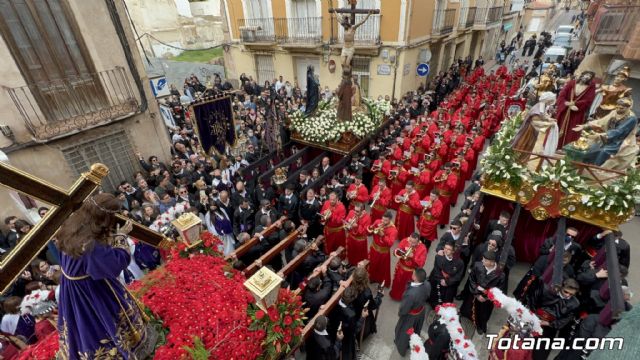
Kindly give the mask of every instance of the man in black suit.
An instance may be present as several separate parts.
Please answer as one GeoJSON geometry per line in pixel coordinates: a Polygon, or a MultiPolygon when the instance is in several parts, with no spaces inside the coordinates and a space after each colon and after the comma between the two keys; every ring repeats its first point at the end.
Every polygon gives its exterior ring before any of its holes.
{"type": "Polygon", "coordinates": [[[312,239],[316,237],[322,233],[322,226],[319,221],[319,213],[322,205],[315,196],[315,192],[313,189],[309,189],[301,200],[298,212],[298,215],[301,222],[308,224],[307,235],[312,239]]]}
{"type": "Polygon", "coordinates": [[[493,309],[493,302],[487,298],[487,290],[491,288],[503,288],[503,284],[505,279],[504,274],[497,264],[495,252],[487,251],[483,256],[482,261],[474,263],[469,276],[468,289],[469,294],[465,298],[460,311],[461,315],[471,320],[474,324],[480,336],[487,332],[487,324],[493,309]]]}
{"type": "MultiPolygon", "coordinates": [[[[578,230],[572,227],[566,228],[566,234],[564,240],[564,250],[570,253],[573,259],[572,263],[575,264],[578,259],[578,255],[582,253],[582,247],[575,240],[578,235],[578,230]]],[[[540,249],[539,255],[548,255],[553,249],[555,245],[556,241],[555,236],[546,239],[540,249]]]]}
{"type": "Polygon", "coordinates": [[[256,225],[260,224],[260,219],[262,215],[266,215],[270,218],[272,223],[278,220],[278,215],[274,209],[272,208],[271,203],[269,200],[263,199],[260,203],[260,207],[257,211],[255,217],[255,221],[254,221],[256,225]]]}
{"type": "Polygon", "coordinates": [[[288,184],[285,189],[284,193],[279,197],[278,204],[278,209],[279,213],[288,217],[291,221],[297,222],[297,218],[298,214],[297,212],[298,206],[298,198],[295,194],[295,185],[291,184],[288,184]]]}
{"type": "Polygon", "coordinates": [[[509,221],[511,216],[509,212],[506,211],[502,211],[499,216],[499,220],[490,220],[485,231],[482,241],[486,240],[490,234],[497,230],[501,231],[502,239],[506,239],[507,229],[509,225],[509,221]]]}
{"type": "Polygon", "coordinates": [[[406,332],[412,328],[415,334],[420,334],[425,318],[426,310],[424,306],[428,298],[431,291],[429,283],[426,282],[427,276],[423,268],[414,269],[412,276],[412,281],[408,286],[403,295],[398,312],[399,318],[395,328],[395,337],[394,341],[397,349],[401,356],[404,356],[409,348],[409,336],[406,332]]]}
{"type": "Polygon", "coordinates": [[[16,228],[16,222],[19,219],[15,216],[10,216],[4,219],[5,224],[9,230],[6,236],[3,240],[4,246],[0,245],[4,250],[8,250],[14,247],[17,243],[19,239],[19,235],[16,228]]]}
{"type": "Polygon", "coordinates": [[[365,318],[369,315],[367,307],[363,309],[361,314],[356,313],[353,303],[357,296],[356,291],[351,285],[344,291],[338,304],[331,312],[329,318],[329,333],[332,340],[337,340],[339,333],[338,329],[341,328],[344,337],[342,341],[341,356],[342,360],[356,360],[356,342],[365,318]]]}
{"type": "Polygon", "coordinates": [[[332,293],[332,289],[331,280],[325,276],[326,268],[323,269],[323,274],[312,278],[308,282],[306,287],[305,287],[303,299],[309,309],[309,310],[306,316],[310,319],[316,315],[322,305],[328,301],[332,293]]]}
{"type": "Polygon", "coordinates": [[[233,214],[233,231],[235,236],[242,232],[252,233],[255,225],[254,220],[254,212],[247,198],[241,198],[239,206],[235,210],[233,214]]]}
{"type": "Polygon", "coordinates": [[[340,353],[342,342],[344,338],[344,333],[341,331],[336,334],[335,342],[332,341],[327,331],[328,319],[325,315],[320,315],[314,323],[314,330],[306,341],[305,345],[306,351],[306,360],[338,360],[340,357],[340,353]]]}
{"type": "Polygon", "coordinates": [[[433,270],[429,276],[429,280],[431,288],[431,292],[429,302],[433,309],[438,305],[445,303],[449,303],[453,302],[459,284],[463,278],[465,269],[463,261],[459,258],[454,256],[455,243],[448,242],[444,244],[443,255],[436,255],[433,270]]]}

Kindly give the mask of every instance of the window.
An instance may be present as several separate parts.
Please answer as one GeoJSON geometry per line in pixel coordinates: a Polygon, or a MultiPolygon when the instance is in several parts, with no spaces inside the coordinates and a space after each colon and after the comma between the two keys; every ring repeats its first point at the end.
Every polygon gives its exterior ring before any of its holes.
{"type": "Polygon", "coordinates": [[[266,81],[272,82],[276,75],[273,62],[273,57],[270,55],[255,55],[256,65],[257,78],[260,86],[263,86],[266,81]]]}
{"type": "Polygon", "coordinates": [[[288,18],[287,20],[289,36],[289,40],[295,40],[308,39],[311,37],[319,40],[321,36],[321,18],[318,12],[319,3],[316,2],[319,0],[291,0],[288,18]]]}
{"type": "Polygon", "coordinates": [[[256,35],[270,40],[275,34],[275,30],[271,8],[271,0],[243,0],[243,8],[246,19],[245,20],[245,26],[251,26],[249,27],[259,28],[256,35]]]}
{"type": "Polygon", "coordinates": [[[132,148],[125,131],[118,131],[118,132],[105,136],[99,138],[95,140],[82,143],[62,150],[64,156],[77,177],[84,172],[89,171],[91,165],[98,162],[106,165],[109,169],[109,175],[102,182],[102,188],[106,191],[115,191],[120,182],[124,180],[130,180],[137,168],[136,163],[133,158],[133,153],[132,148]]]}
{"type": "Polygon", "coordinates": [[[78,36],[72,19],[62,0],[0,0],[0,32],[10,48],[13,56],[20,67],[29,87],[49,122],[72,117],[100,107],[105,103],[104,93],[83,44],[78,36]]]}
{"type": "Polygon", "coordinates": [[[290,17],[297,18],[313,18],[318,16],[316,4],[316,0],[291,0],[291,4],[292,16],[290,17]]]}
{"type": "Polygon", "coordinates": [[[363,97],[368,97],[369,84],[370,80],[370,58],[364,57],[354,57],[353,62],[353,68],[352,73],[356,78],[361,90],[363,97]]]}

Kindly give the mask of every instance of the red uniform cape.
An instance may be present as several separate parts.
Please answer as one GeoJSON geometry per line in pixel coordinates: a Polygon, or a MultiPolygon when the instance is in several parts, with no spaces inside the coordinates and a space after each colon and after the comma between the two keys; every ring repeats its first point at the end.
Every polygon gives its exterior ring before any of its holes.
{"type": "Polygon", "coordinates": [[[423,169],[419,174],[414,180],[415,184],[415,188],[421,198],[429,194],[431,190],[432,185],[431,180],[431,171],[428,169],[423,169]]]}
{"type": "Polygon", "coordinates": [[[325,252],[329,254],[334,251],[340,246],[345,246],[346,238],[343,226],[343,221],[346,215],[346,208],[339,200],[336,205],[332,207],[329,200],[326,200],[320,212],[323,214],[329,209],[331,209],[331,215],[325,224],[324,228],[325,244],[325,252]]]}
{"type": "MultiPolygon", "coordinates": [[[[398,230],[398,236],[401,238],[407,237],[415,231],[415,216],[421,209],[420,198],[417,192],[415,190],[408,196],[408,200],[404,203],[399,205],[395,223],[398,230]]],[[[397,197],[403,197],[407,190],[404,189],[398,193],[397,197]]]]}
{"type": "Polygon", "coordinates": [[[402,149],[400,146],[396,146],[395,150],[393,152],[392,156],[393,160],[402,160],[404,154],[402,149]]]}
{"type": "Polygon", "coordinates": [[[557,111],[556,116],[559,130],[558,149],[561,149],[563,146],[580,138],[580,133],[572,130],[575,127],[585,122],[587,112],[596,95],[594,81],[580,94],[576,94],[576,84],[575,80],[569,80],[562,89],[558,95],[556,102],[557,111]],[[575,112],[571,111],[565,102],[574,101],[579,110],[575,112]]]}
{"type": "MultiPolygon", "coordinates": [[[[347,231],[346,246],[346,254],[348,262],[353,265],[357,265],[359,262],[368,258],[368,244],[367,239],[368,233],[367,229],[371,224],[371,217],[364,211],[360,218],[356,220],[356,225],[351,229],[347,231]]],[[[351,209],[345,221],[348,222],[355,217],[355,211],[351,209]]]]}
{"type": "Polygon", "coordinates": [[[385,186],[385,189],[381,190],[379,185],[375,185],[372,190],[370,196],[370,200],[373,201],[374,197],[379,190],[380,194],[376,202],[372,204],[371,211],[371,217],[372,221],[381,219],[384,214],[387,210],[392,200],[392,196],[391,189],[385,186]]]}
{"type": "Polygon", "coordinates": [[[349,205],[349,210],[352,210],[354,205],[353,205],[355,201],[365,204],[368,202],[369,198],[368,190],[364,184],[360,184],[358,187],[355,183],[349,186],[347,190],[347,193],[351,192],[355,192],[357,196],[353,199],[352,199],[349,205]]]}
{"type": "MultiPolygon", "coordinates": [[[[392,287],[390,293],[391,298],[397,301],[401,300],[408,283],[411,281],[413,271],[418,268],[422,268],[425,264],[427,255],[427,250],[425,244],[419,243],[412,251],[412,255],[406,260],[399,259],[396,265],[392,287]]],[[[404,238],[399,244],[398,249],[404,250],[406,252],[410,247],[408,238],[404,238]]]]}
{"type": "MultiPolygon", "coordinates": [[[[418,220],[417,226],[419,231],[420,235],[430,241],[433,241],[437,239],[437,226],[438,226],[443,208],[443,205],[439,198],[433,201],[430,209],[422,212],[418,220]]],[[[426,196],[422,201],[430,201],[430,197],[426,196]]]]}
{"type": "Polygon", "coordinates": [[[406,138],[405,136],[402,144],[402,151],[409,151],[412,144],[412,138],[407,136],[406,138]]]}
{"type": "MultiPolygon", "coordinates": [[[[391,274],[390,249],[397,239],[398,235],[396,227],[392,223],[385,227],[383,235],[373,234],[373,241],[369,253],[369,275],[371,283],[380,283],[384,282],[387,288],[391,286],[391,274]]],[[[376,220],[371,227],[376,229],[381,224],[381,220],[376,220]]]]}
{"type": "MultiPolygon", "coordinates": [[[[438,190],[438,194],[441,201],[443,205],[443,209],[440,220],[440,224],[448,224],[450,216],[450,206],[452,202],[452,197],[456,189],[458,178],[456,174],[452,172],[443,181],[437,182],[434,180],[434,187],[438,190]]],[[[440,170],[435,174],[434,179],[440,179],[444,176],[445,173],[444,170],[440,170]]]]}

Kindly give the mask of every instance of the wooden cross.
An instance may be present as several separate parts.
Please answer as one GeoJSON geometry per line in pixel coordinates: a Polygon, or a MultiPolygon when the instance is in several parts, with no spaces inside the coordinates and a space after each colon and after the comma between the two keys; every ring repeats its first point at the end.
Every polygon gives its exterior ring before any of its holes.
{"type": "MultiPolygon", "coordinates": [[[[100,185],[103,178],[109,173],[109,169],[103,164],[93,164],[89,172],[84,173],[72,186],[68,191],[29,174],[5,163],[0,162],[0,185],[48,203],[54,206],[17,244],[0,262],[0,292],[4,292],[39,253],[44,249],[67,218],[82,205],[86,198],[92,195],[100,185]]],[[[130,236],[156,247],[169,248],[174,242],[170,239],[146,227],[134,222],[130,236]]],[[[118,214],[118,224],[123,225],[128,219],[118,214]]]]}
{"type": "Polygon", "coordinates": [[[379,9],[356,9],[357,4],[357,0],[349,0],[350,8],[332,8],[328,9],[329,13],[342,14],[350,14],[350,22],[352,26],[356,24],[356,14],[368,14],[370,13],[377,14],[381,13],[379,9]]]}

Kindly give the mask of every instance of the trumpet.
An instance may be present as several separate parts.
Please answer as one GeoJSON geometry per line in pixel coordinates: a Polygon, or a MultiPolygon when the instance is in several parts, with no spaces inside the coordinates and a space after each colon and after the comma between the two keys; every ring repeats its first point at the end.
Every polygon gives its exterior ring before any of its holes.
{"type": "Polygon", "coordinates": [[[319,213],[317,214],[321,216],[321,218],[320,222],[323,223],[327,221],[331,216],[331,211],[332,210],[328,209],[323,213],[319,213]]]}
{"type": "Polygon", "coordinates": [[[379,198],[381,193],[381,192],[379,189],[374,195],[373,200],[370,206],[373,207],[379,198]]]}
{"type": "Polygon", "coordinates": [[[389,174],[388,179],[393,180],[398,174],[398,170],[390,170],[390,176],[389,174]]]}
{"type": "Polygon", "coordinates": [[[350,221],[345,221],[343,220],[344,225],[343,226],[344,229],[347,230],[351,230],[356,223],[357,219],[357,218],[355,215],[354,217],[349,220],[350,221]]]}
{"type": "Polygon", "coordinates": [[[357,193],[355,190],[353,191],[347,192],[346,197],[350,200],[355,198],[357,193]]]}
{"type": "Polygon", "coordinates": [[[380,163],[376,164],[374,163],[371,168],[372,173],[373,172],[377,172],[381,170],[382,166],[380,163]]]}
{"type": "Polygon", "coordinates": [[[422,213],[423,215],[427,213],[427,211],[431,209],[432,205],[431,201],[430,203],[429,201],[423,208],[422,213]]]}
{"type": "Polygon", "coordinates": [[[383,234],[384,226],[381,221],[375,228],[371,226],[367,227],[368,234],[369,233],[377,235],[381,235],[383,234]]]}
{"type": "Polygon", "coordinates": [[[446,180],[448,176],[446,173],[443,173],[440,177],[434,180],[434,182],[439,183],[445,181],[446,181],[446,180]]]}
{"type": "Polygon", "coordinates": [[[395,198],[395,202],[398,203],[405,203],[408,199],[408,194],[406,193],[402,196],[396,195],[395,198]]]}
{"type": "Polygon", "coordinates": [[[414,247],[412,246],[405,250],[398,248],[393,252],[403,260],[405,260],[411,257],[412,257],[413,251],[414,251],[414,247]]]}

